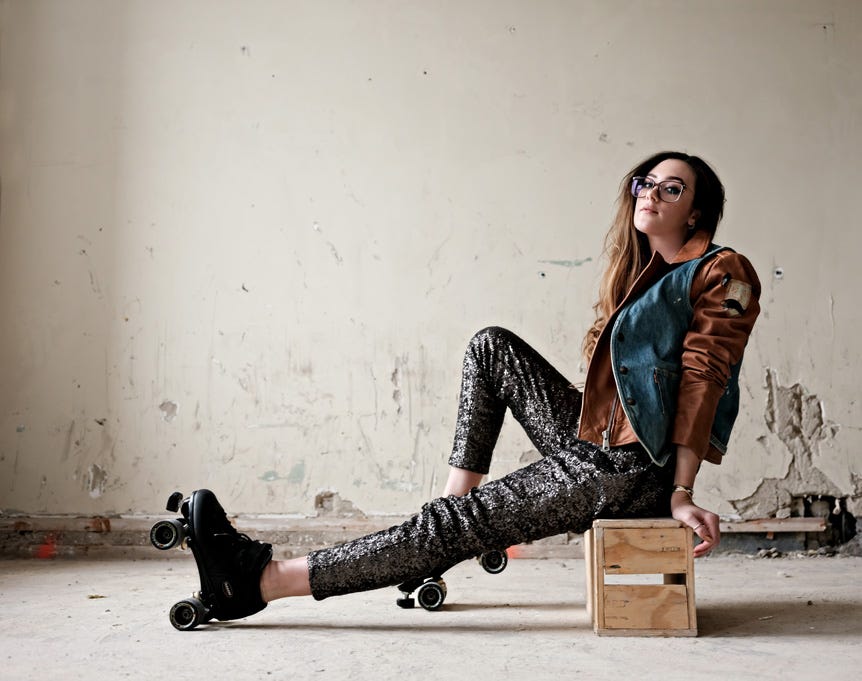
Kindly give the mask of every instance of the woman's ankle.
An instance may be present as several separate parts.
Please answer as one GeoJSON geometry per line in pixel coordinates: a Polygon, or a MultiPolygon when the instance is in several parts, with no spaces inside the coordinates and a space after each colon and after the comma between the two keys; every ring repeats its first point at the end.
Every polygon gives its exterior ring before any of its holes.
{"type": "Polygon", "coordinates": [[[277,568],[279,561],[272,560],[266,565],[261,573],[260,584],[260,592],[262,600],[267,604],[276,598],[272,589],[273,581],[273,575],[277,568]]]}
{"type": "Polygon", "coordinates": [[[443,496],[463,496],[468,493],[471,489],[481,484],[484,477],[483,474],[452,466],[450,468],[443,496]]]}
{"type": "Polygon", "coordinates": [[[307,563],[306,558],[298,558],[285,561],[270,561],[261,573],[260,586],[261,597],[265,603],[285,597],[307,595],[311,594],[307,563]]]}

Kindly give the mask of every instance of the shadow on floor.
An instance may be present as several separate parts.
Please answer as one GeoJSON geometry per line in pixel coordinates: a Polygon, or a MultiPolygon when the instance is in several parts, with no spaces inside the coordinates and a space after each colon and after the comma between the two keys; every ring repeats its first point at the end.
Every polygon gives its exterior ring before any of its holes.
{"type": "Polygon", "coordinates": [[[792,601],[774,601],[767,603],[732,603],[716,605],[698,605],[697,611],[699,635],[712,637],[761,636],[862,636],[862,607],[856,603],[809,601],[800,599],[792,601]]]}
{"type": "MultiPolygon", "coordinates": [[[[479,604],[461,603],[444,606],[442,612],[451,614],[461,611],[482,610],[513,611],[511,620],[483,623],[472,620],[453,625],[451,618],[434,620],[438,613],[415,610],[419,619],[408,612],[403,613],[405,619],[386,623],[370,622],[337,622],[326,616],[320,621],[257,622],[243,621],[221,623],[214,622],[195,631],[199,633],[233,628],[247,630],[305,630],[391,632],[500,632],[531,631],[564,632],[582,629],[589,632],[590,628],[582,603],[521,603],[479,604]],[[514,614],[516,610],[558,612],[560,617],[550,617],[543,621],[525,622],[514,614]]],[[[803,600],[763,603],[738,603],[698,606],[698,629],[700,637],[722,638],[727,637],[824,637],[841,636],[862,637],[862,605],[837,602],[813,602],[811,606],[803,600]]]]}

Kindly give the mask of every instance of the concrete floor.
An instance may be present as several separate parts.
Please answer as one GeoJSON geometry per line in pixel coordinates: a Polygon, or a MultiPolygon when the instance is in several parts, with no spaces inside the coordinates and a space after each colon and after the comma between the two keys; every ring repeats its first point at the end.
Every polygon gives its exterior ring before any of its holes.
{"type": "Polygon", "coordinates": [[[862,620],[861,557],[759,559],[735,554],[696,561],[699,638],[634,638],[598,637],[591,631],[584,608],[584,565],[582,560],[514,560],[501,576],[486,575],[474,561],[459,565],[446,576],[450,594],[442,611],[402,610],[394,606],[395,588],[315,602],[309,598],[278,602],[253,618],[237,622],[204,626],[192,632],[177,632],[169,625],[166,609],[196,588],[194,562],[185,558],[130,561],[0,560],[0,679],[235,679],[450,679],[468,676],[486,679],[707,679],[858,679],[862,665],[862,620]]]}

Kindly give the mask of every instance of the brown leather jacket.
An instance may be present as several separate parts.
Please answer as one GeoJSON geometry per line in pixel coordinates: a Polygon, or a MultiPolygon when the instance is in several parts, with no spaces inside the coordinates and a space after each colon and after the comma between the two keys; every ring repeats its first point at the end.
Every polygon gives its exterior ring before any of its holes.
{"type": "MultiPolygon", "coordinates": [[[[717,253],[698,268],[689,293],[694,314],[682,348],[682,374],[672,435],[672,444],[688,446],[701,458],[717,464],[721,462],[721,452],[710,444],[710,432],[719,399],[724,391],[730,375],[730,367],[740,360],[759,311],[760,283],[752,265],[745,257],[730,250],[717,253]],[[724,285],[729,281],[736,285],[732,292],[724,285]]],[[[671,269],[671,265],[702,257],[711,244],[707,234],[697,231],[684,245],[669,264],[656,252],[604,328],[598,340],[588,369],[584,390],[578,437],[594,443],[616,446],[638,442],[623,409],[618,407],[619,396],[612,372],[609,345],[610,332],[617,313],[631,299],[647,289],[671,269]]]]}

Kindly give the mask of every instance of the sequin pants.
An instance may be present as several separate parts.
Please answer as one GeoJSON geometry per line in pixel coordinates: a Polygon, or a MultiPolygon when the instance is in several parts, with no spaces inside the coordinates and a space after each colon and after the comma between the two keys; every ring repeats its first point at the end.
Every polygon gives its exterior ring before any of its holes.
{"type": "Polygon", "coordinates": [[[442,497],[425,504],[419,513],[401,524],[334,547],[312,552],[308,557],[311,591],[315,599],[392,585],[417,577],[438,575],[459,562],[493,549],[499,549],[561,533],[585,531],[596,517],[667,516],[674,466],[657,467],[638,444],[603,451],[599,445],[575,438],[582,397],[579,391],[523,340],[502,328],[492,327],[478,332],[471,340],[465,354],[455,438],[450,465],[486,474],[507,407],[543,457],[538,461],[474,489],[462,497],[442,497]]]}

